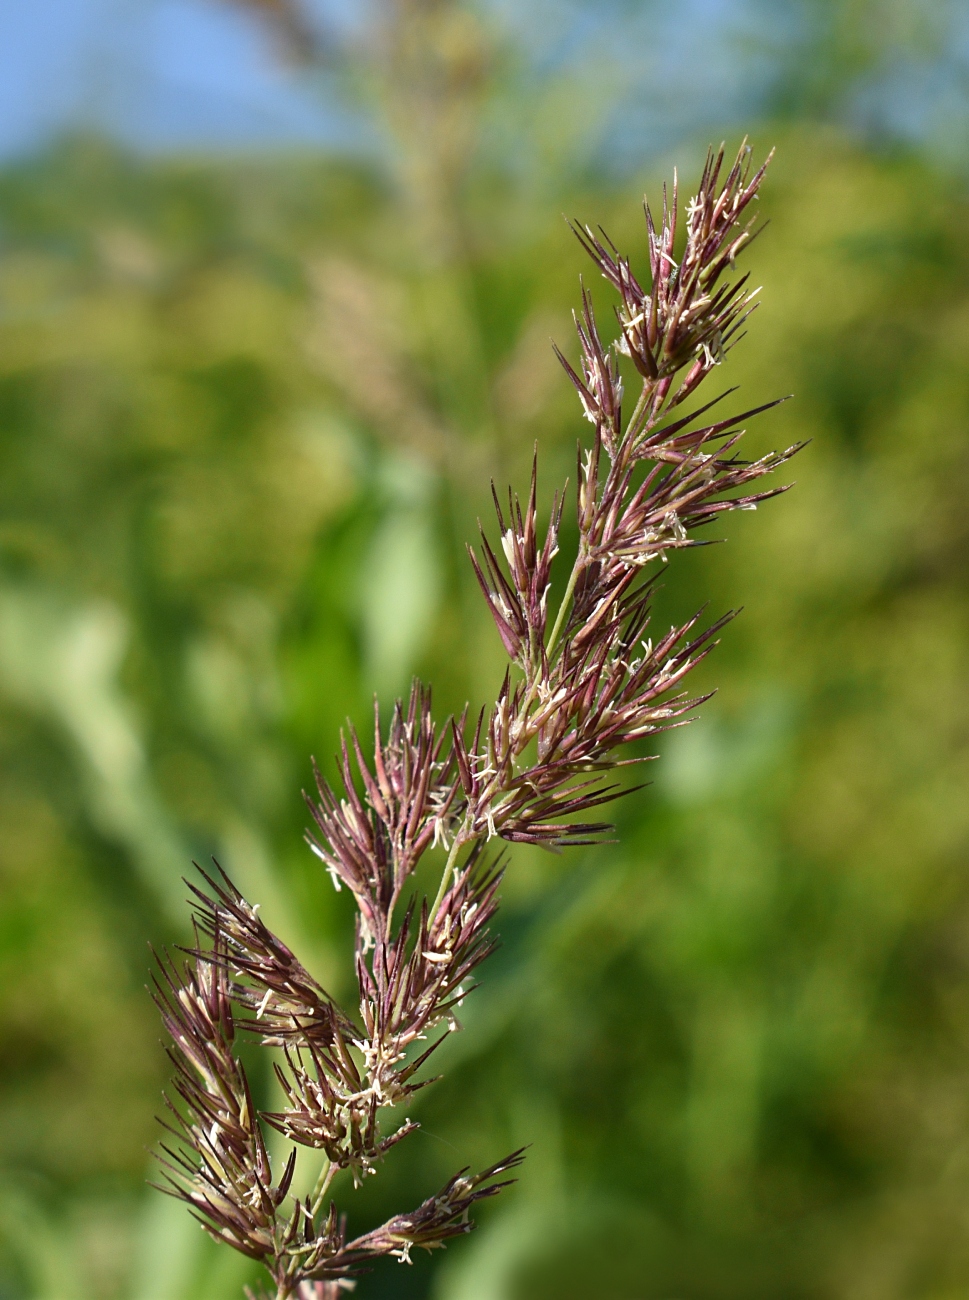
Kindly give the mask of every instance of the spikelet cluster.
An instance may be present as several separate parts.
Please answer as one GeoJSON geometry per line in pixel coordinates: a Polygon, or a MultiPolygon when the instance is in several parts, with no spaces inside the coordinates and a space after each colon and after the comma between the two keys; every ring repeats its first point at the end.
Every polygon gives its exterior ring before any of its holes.
{"type": "Polygon", "coordinates": [[[786,489],[759,482],[795,454],[797,447],[747,462],[737,453],[745,421],[766,407],[711,421],[707,414],[727,393],[684,414],[683,405],[738,340],[755,301],[744,277],[730,278],[737,257],[756,232],[747,215],[767,168],[753,170],[746,144],[725,172],[723,150],[711,152],[679,236],[677,184],[664,194],[660,221],[645,207],[650,279],[644,286],[602,231],[573,227],[582,245],[618,298],[616,339],[606,344],[586,288],[577,317],[578,368],[557,352],[594,432],[578,453],[575,503],[579,540],[554,618],[549,608],[566,490],[555,495],[544,529],[539,527],[537,458],[526,498],[495,499],[498,537],[470,559],[510,664],[494,704],[475,716],[434,721],[430,690],[417,683],[383,728],[377,711],[371,755],[351,726],[341,746],[336,790],[317,773],[309,843],[338,890],[348,890],[357,908],[355,963],[359,998],[352,1013],[336,1004],[221,871],[192,886],[196,942],[180,959],[161,959],[155,985],[175,1071],[161,1159],[166,1190],[184,1200],[212,1236],[266,1265],[277,1299],[333,1300],[369,1260],[388,1254],[406,1262],[415,1246],[431,1250],[470,1230],[472,1205],[504,1188],[523,1155],[518,1150],[477,1175],[462,1171],[417,1209],[352,1240],[330,1196],[331,1179],[343,1169],[359,1184],[416,1125],[399,1114],[428,1079],[423,1067],[458,1022],[455,1013],[495,943],[492,928],[504,864],[489,842],[526,842],[552,849],[598,840],[611,829],[597,811],[623,790],[613,777],[632,743],[684,722],[704,697],[691,696],[683,684],[731,614],[701,629],[698,616],[653,638],[649,630],[651,586],[670,552],[699,543],[694,533],[729,510],[748,509],[786,489]],[[283,1108],[257,1114],[237,1048],[245,1034],[272,1050],[283,1108]],[[312,1196],[291,1192],[300,1146],[323,1153],[323,1173],[312,1196]],[[442,847],[448,858],[434,899],[415,889],[414,872],[426,853],[442,847]],[[267,1125],[293,1144],[289,1157],[274,1174],[263,1136],[267,1125]],[[638,393],[627,418],[624,412],[623,370],[632,370],[638,393]]]}

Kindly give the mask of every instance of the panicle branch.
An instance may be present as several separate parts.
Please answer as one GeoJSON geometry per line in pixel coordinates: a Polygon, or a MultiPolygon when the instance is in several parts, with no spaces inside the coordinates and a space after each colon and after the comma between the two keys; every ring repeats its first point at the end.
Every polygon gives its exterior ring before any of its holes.
{"type": "Polygon", "coordinates": [[[773,402],[709,423],[702,419],[727,393],[685,415],[671,414],[720,362],[755,305],[745,275],[732,282],[726,274],[756,231],[745,213],[758,191],[768,163],[753,172],[746,141],[722,182],[724,150],[709,153],[698,191],[688,204],[684,248],[678,249],[678,182],[665,192],[659,225],[646,204],[650,281],[645,289],[606,234],[572,224],[578,240],[618,296],[619,337],[605,345],[587,288],[575,320],[580,356],[579,371],[555,348],[594,432],[590,447],[578,447],[576,507],[579,545],[557,617],[546,635],[551,562],[556,553],[562,505],[554,498],[544,547],[539,551],[534,462],[527,508],[496,509],[507,571],[482,533],[484,565],[471,558],[503,645],[518,674],[506,678],[495,707],[469,746],[459,734],[455,739],[466,807],[456,839],[474,841],[484,834],[556,847],[597,836],[609,828],[602,823],[560,820],[599,806],[620,792],[597,775],[618,765],[616,749],[680,722],[700,702],[679,689],[688,673],[707,654],[729,614],[701,632],[696,617],[653,642],[647,635],[652,563],[666,563],[669,552],[700,543],[693,533],[727,511],[753,508],[786,487],[751,488],[796,453],[798,446],[746,462],[737,453],[745,421],[777,404],[773,402]],[[631,359],[641,386],[633,412],[624,423],[620,357],[631,359]]]}
{"type": "Polygon", "coordinates": [[[435,723],[429,689],[415,682],[407,702],[397,701],[384,735],[376,706],[371,758],[351,725],[341,741],[336,789],[316,769],[316,794],[307,801],[315,829],[306,838],[338,889],[347,888],[356,906],[355,968],[358,996],[354,1014],[336,1004],[222,872],[191,886],[197,940],[182,965],[162,959],[155,987],[175,1069],[169,1129],[179,1144],[161,1147],[166,1190],[186,1201],[211,1235],[265,1264],[280,1299],[334,1300],[367,1261],[386,1254],[408,1262],[412,1247],[435,1248],[471,1228],[470,1207],[504,1188],[522,1150],[475,1176],[463,1171],[415,1210],[347,1242],[345,1220],[327,1198],[333,1176],[347,1169],[358,1184],[416,1123],[391,1116],[429,1082],[421,1070],[452,1029],[476,969],[495,948],[492,924],[505,862],[486,856],[492,838],[556,848],[598,841],[612,829],[597,810],[629,790],[609,775],[642,758],[625,747],[683,722],[706,697],[691,695],[684,684],[732,614],[701,628],[700,614],[654,637],[650,633],[650,602],[656,574],[671,552],[700,543],[695,532],[729,510],[750,509],[787,488],[759,484],[799,447],[745,461],[738,453],[744,423],[776,402],[714,420],[708,414],[731,390],[682,415],[679,409],[724,357],[756,304],[746,276],[731,278],[737,256],[757,233],[746,212],[757,196],[767,163],[754,172],[746,142],[724,176],[724,150],[709,153],[698,190],[688,203],[680,247],[678,181],[664,194],[659,221],[645,205],[649,279],[645,288],[604,232],[572,226],[583,247],[617,295],[617,339],[606,344],[585,286],[577,316],[578,370],[555,348],[594,432],[589,445],[578,449],[576,487],[577,548],[554,620],[549,607],[566,491],[554,494],[544,531],[539,526],[536,452],[525,502],[509,491],[506,508],[493,490],[500,544],[481,533],[481,559],[471,550],[471,563],[510,663],[493,707],[435,723]],[[256,1114],[238,1050],[237,1030],[273,1051],[281,1108],[256,1114]],[[323,1173],[311,1197],[292,1192],[299,1146],[323,1152],[323,1173]],[[437,896],[431,901],[415,887],[415,870],[437,848],[447,853],[437,896]],[[274,1179],[262,1126],[272,1127],[294,1146],[274,1179]],[[624,414],[622,371],[631,367],[639,389],[631,414],[624,414]]]}
{"type": "Polygon", "coordinates": [[[227,946],[217,927],[208,957],[197,956],[181,968],[161,958],[153,994],[172,1044],[168,1052],[175,1068],[173,1087],[177,1100],[165,1097],[173,1123],[164,1127],[195,1155],[194,1165],[184,1152],[162,1143],[164,1190],[186,1201],[213,1237],[256,1259],[264,1260],[275,1254],[278,1208],[288,1191],[295,1167],[295,1152],[275,1186],[263,1136],[256,1115],[245,1070],[233,1051],[236,1031],[226,964],[227,946]]]}

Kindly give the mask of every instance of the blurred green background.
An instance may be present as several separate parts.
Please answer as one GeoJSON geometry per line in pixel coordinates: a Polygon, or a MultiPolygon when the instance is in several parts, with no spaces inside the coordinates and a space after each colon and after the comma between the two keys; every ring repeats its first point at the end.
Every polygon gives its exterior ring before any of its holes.
{"type": "Polygon", "coordinates": [[[360,1283],[361,1296],[446,1300],[949,1300],[969,1296],[969,219],[964,12],[941,3],[814,2],[763,9],[785,20],[713,49],[714,4],[693,5],[689,23],[644,2],[470,8],[454,0],[395,0],[330,33],[281,0],[248,0],[269,57],[320,95],[338,93],[366,125],[358,144],[144,150],[86,130],[10,155],[0,169],[0,1287],[1,1300],[230,1300],[254,1277],[244,1261],[209,1244],[185,1211],[144,1186],[166,1064],[147,993],[148,947],[185,936],[182,873],[213,854],[334,992],[349,997],[350,914],[301,842],[310,754],[328,763],[345,714],[365,722],[373,693],[390,700],[416,672],[433,682],[439,712],[493,698],[502,656],[463,553],[494,477],[522,484],[536,438],[546,499],[568,474],[583,423],[547,341],[568,342],[582,259],[560,213],[600,223],[643,266],[641,195],[678,164],[685,187],[697,177],[708,139],[750,130],[757,155],[779,146],[761,204],[771,226],[748,256],[764,302],[717,381],[742,384],[745,405],[797,394],[750,431],[757,449],[809,438],[792,494],[726,526],[729,543],[677,558],[656,617],[745,606],[702,675],[720,691],[694,726],[666,738],[648,790],[618,808],[619,843],[557,857],[516,849],[504,893],[502,944],[416,1113],[423,1125],[363,1192],[339,1187],[355,1229],[415,1204],[457,1169],[533,1144],[518,1187],[481,1211],[478,1233],[408,1270],[391,1263],[360,1283]],[[713,65],[761,87],[739,117],[713,65]],[[922,83],[949,87],[930,113],[917,97],[922,83]]]}

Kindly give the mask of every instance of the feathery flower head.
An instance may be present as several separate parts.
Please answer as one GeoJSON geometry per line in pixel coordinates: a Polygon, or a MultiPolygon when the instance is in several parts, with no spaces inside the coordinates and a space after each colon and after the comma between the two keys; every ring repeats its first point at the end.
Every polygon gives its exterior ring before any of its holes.
{"type": "Polygon", "coordinates": [[[577,316],[578,370],[555,348],[594,433],[578,450],[576,480],[577,550],[554,619],[548,609],[566,490],[555,494],[544,533],[539,527],[537,453],[525,502],[509,491],[506,511],[493,491],[499,542],[481,534],[481,555],[470,558],[509,663],[494,705],[476,716],[434,722],[430,690],[416,682],[406,703],[398,700],[385,735],[376,708],[372,758],[351,726],[341,741],[337,790],[316,771],[316,795],[307,800],[315,828],[306,838],[338,889],[347,888],[356,906],[357,1007],[340,1008],[222,872],[191,886],[197,939],[182,961],[160,959],[154,994],[167,1032],[175,1071],[160,1158],[164,1190],[184,1201],[212,1237],[265,1264],[279,1300],[337,1300],[368,1261],[387,1255],[407,1263],[415,1246],[431,1251],[472,1228],[471,1207],[507,1187],[521,1149],[476,1175],[463,1170],[416,1209],[348,1242],[345,1219],[328,1197],[334,1175],[345,1168],[358,1185],[417,1124],[383,1119],[430,1082],[422,1068],[458,1022],[454,1011],[471,991],[474,972],[496,946],[491,931],[504,864],[487,850],[493,838],[554,849],[598,841],[611,830],[597,810],[627,791],[609,776],[629,761],[625,746],[682,723],[702,701],[683,686],[732,613],[701,629],[699,614],[665,633],[650,636],[650,599],[655,577],[671,552],[701,543],[694,533],[728,511],[754,508],[786,488],[759,484],[800,449],[796,446],[748,462],[737,454],[745,421],[776,403],[704,423],[727,392],[685,414],[680,409],[739,339],[756,302],[745,277],[731,278],[736,259],[756,233],[748,215],[768,163],[754,171],[746,141],[723,179],[724,150],[710,151],[697,192],[687,205],[683,248],[678,252],[678,185],[664,192],[659,223],[645,205],[650,282],[644,287],[603,231],[572,225],[585,251],[617,296],[618,338],[606,345],[585,286],[577,316]],[[258,1114],[238,1051],[238,1034],[253,1036],[272,1052],[283,1109],[258,1114]],[[426,852],[442,845],[448,856],[435,898],[414,891],[414,872],[426,852]],[[311,1196],[292,1192],[299,1147],[323,1153],[323,1170],[311,1196]],[[263,1132],[267,1124],[293,1145],[280,1170],[273,1170],[263,1132]],[[632,412],[625,416],[621,357],[630,361],[640,388],[632,412]]]}

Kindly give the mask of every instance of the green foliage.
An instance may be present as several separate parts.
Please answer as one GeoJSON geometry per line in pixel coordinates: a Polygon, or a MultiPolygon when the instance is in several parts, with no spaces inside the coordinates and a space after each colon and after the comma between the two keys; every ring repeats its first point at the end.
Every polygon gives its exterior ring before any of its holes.
{"type": "MultiPolygon", "coordinates": [[[[634,188],[549,194],[547,209],[497,223],[501,186],[482,183],[470,211],[467,253],[434,263],[387,190],[355,168],[319,163],[148,165],[84,140],[0,176],[0,799],[2,803],[0,1296],[212,1300],[241,1292],[240,1263],[208,1246],[186,1214],[141,1190],[165,1064],[147,996],[145,942],[179,939],[185,866],[213,852],[337,993],[349,948],[345,911],[300,841],[309,753],[327,763],[344,713],[366,719],[371,691],[392,696],[415,670],[434,682],[441,711],[492,694],[502,658],[463,555],[492,474],[521,483],[536,436],[546,485],[568,475],[580,415],[550,353],[549,333],[565,345],[581,256],[557,217],[563,207],[640,248],[634,188]]],[[[428,1192],[459,1162],[482,1165],[521,1142],[534,1143],[520,1185],[440,1267],[388,1268],[360,1284],[371,1295],[434,1292],[443,1300],[607,1294],[634,1300],[870,1296],[945,1300],[969,1286],[964,1209],[969,1178],[969,968],[966,961],[969,740],[969,605],[964,574],[969,463],[969,271],[962,195],[915,160],[866,157],[838,138],[786,132],[762,199],[772,225],[750,254],[765,302],[723,375],[747,406],[790,390],[797,396],[752,431],[757,448],[814,439],[797,463],[795,493],[730,527],[730,544],[678,557],[656,618],[745,605],[703,673],[721,689],[696,725],[668,736],[652,787],[621,808],[618,844],[562,858],[517,853],[504,894],[503,944],[417,1113],[425,1131],[374,1186],[356,1193],[355,1229],[428,1192]]]]}

